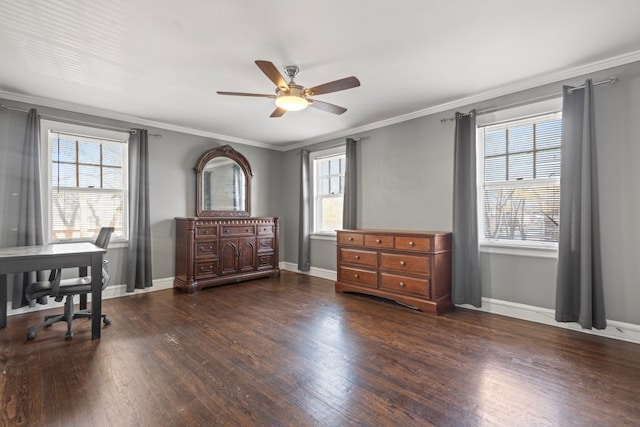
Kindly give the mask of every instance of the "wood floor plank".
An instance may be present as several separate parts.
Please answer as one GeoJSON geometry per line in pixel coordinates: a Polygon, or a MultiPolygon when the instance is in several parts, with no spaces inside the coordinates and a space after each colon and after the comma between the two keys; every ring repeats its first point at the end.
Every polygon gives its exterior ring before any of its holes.
{"type": "Polygon", "coordinates": [[[493,425],[524,426],[588,425],[607,426],[640,425],[640,345],[485,313],[460,309],[435,317],[378,298],[334,292],[333,282],[283,271],[280,277],[206,289],[193,294],[167,290],[103,301],[103,307],[114,323],[103,328],[101,341],[90,340],[90,321],[74,321],[74,340],[64,341],[64,323],[39,331],[34,341],[26,341],[26,326],[38,322],[46,312],[9,316],[7,328],[0,330],[0,426],[257,426],[334,426],[353,425],[460,426],[493,425]]]}

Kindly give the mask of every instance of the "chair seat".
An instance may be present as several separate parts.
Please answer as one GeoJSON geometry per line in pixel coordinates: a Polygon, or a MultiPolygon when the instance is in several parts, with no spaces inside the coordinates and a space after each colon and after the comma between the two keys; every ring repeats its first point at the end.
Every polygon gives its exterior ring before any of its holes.
{"type": "Polygon", "coordinates": [[[26,300],[31,301],[36,300],[50,295],[52,287],[51,281],[41,281],[37,282],[30,283],[25,292],[26,300]]]}
{"type": "Polygon", "coordinates": [[[58,294],[59,296],[74,295],[83,294],[87,294],[91,292],[91,276],[85,276],[87,277],[82,277],[67,279],[62,279],[60,282],[60,286],[58,294]]]}

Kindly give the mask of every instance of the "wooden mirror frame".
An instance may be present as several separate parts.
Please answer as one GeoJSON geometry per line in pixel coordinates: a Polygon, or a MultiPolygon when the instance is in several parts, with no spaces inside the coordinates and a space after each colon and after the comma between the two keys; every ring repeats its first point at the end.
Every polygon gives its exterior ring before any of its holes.
{"type": "Polygon", "coordinates": [[[196,215],[199,217],[246,217],[250,216],[251,196],[251,179],[253,175],[249,162],[242,154],[235,150],[229,145],[225,145],[205,152],[198,160],[194,168],[196,175],[196,215]],[[203,185],[202,181],[204,169],[210,160],[218,157],[224,157],[235,161],[241,168],[245,176],[245,210],[205,210],[203,204],[203,185]]]}

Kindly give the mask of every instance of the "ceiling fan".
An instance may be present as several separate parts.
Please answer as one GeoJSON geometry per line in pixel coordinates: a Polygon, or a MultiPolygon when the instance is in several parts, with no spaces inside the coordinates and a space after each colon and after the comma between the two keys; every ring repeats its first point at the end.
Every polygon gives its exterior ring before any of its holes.
{"type": "Polygon", "coordinates": [[[352,76],[315,86],[310,88],[306,88],[294,82],[294,77],[299,73],[299,67],[292,65],[284,67],[290,80],[288,84],[282,75],[270,61],[256,60],[255,63],[261,70],[276,86],[275,95],[236,92],[216,91],[220,95],[259,97],[275,99],[276,107],[270,117],[280,117],[288,111],[296,111],[301,110],[309,106],[328,112],[340,115],[348,110],[343,107],[309,98],[312,96],[325,94],[344,90],[360,86],[360,82],[356,77],[352,76]]]}

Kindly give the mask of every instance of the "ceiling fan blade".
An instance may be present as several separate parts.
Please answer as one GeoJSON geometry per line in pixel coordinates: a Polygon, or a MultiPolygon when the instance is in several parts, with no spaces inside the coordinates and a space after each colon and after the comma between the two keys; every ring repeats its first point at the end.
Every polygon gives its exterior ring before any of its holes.
{"type": "Polygon", "coordinates": [[[310,101],[309,106],[331,113],[339,115],[347,111],[347,109],[343,107],[329,103],[321,101],[308,99],[310,101]]]}
{"type": "Polygon", "coordinates": [[[284,78],[274,65],[274,64],[268,61],[256,60],[255,63],[268,78],[278,87],[282,88],[286,91],[289,91],[289,86],[284,78]]]}
{"type": "Polygon", "coordinates": [[[356,77],[353,76],[345,78],[322,84],[305,90],[310,96],[314,95],[318,95],[340,91],[360,86],[360,82],[356,77]]]}
{"type": "Polygon", "coordinates": [[[234,92],[221,91],[217,91],[217,94],[222,95],[240,96],[255,97],[261,97],[275,99],[276,97],[275,95],[261,94],[248,93],[234,92]]]}
{"type": "Polygon", "coordinates": [[[275,118],[283,116],[287,111],[287,110],[277,107],[272,113],[270,116],[271,118],[275,118]]]}

